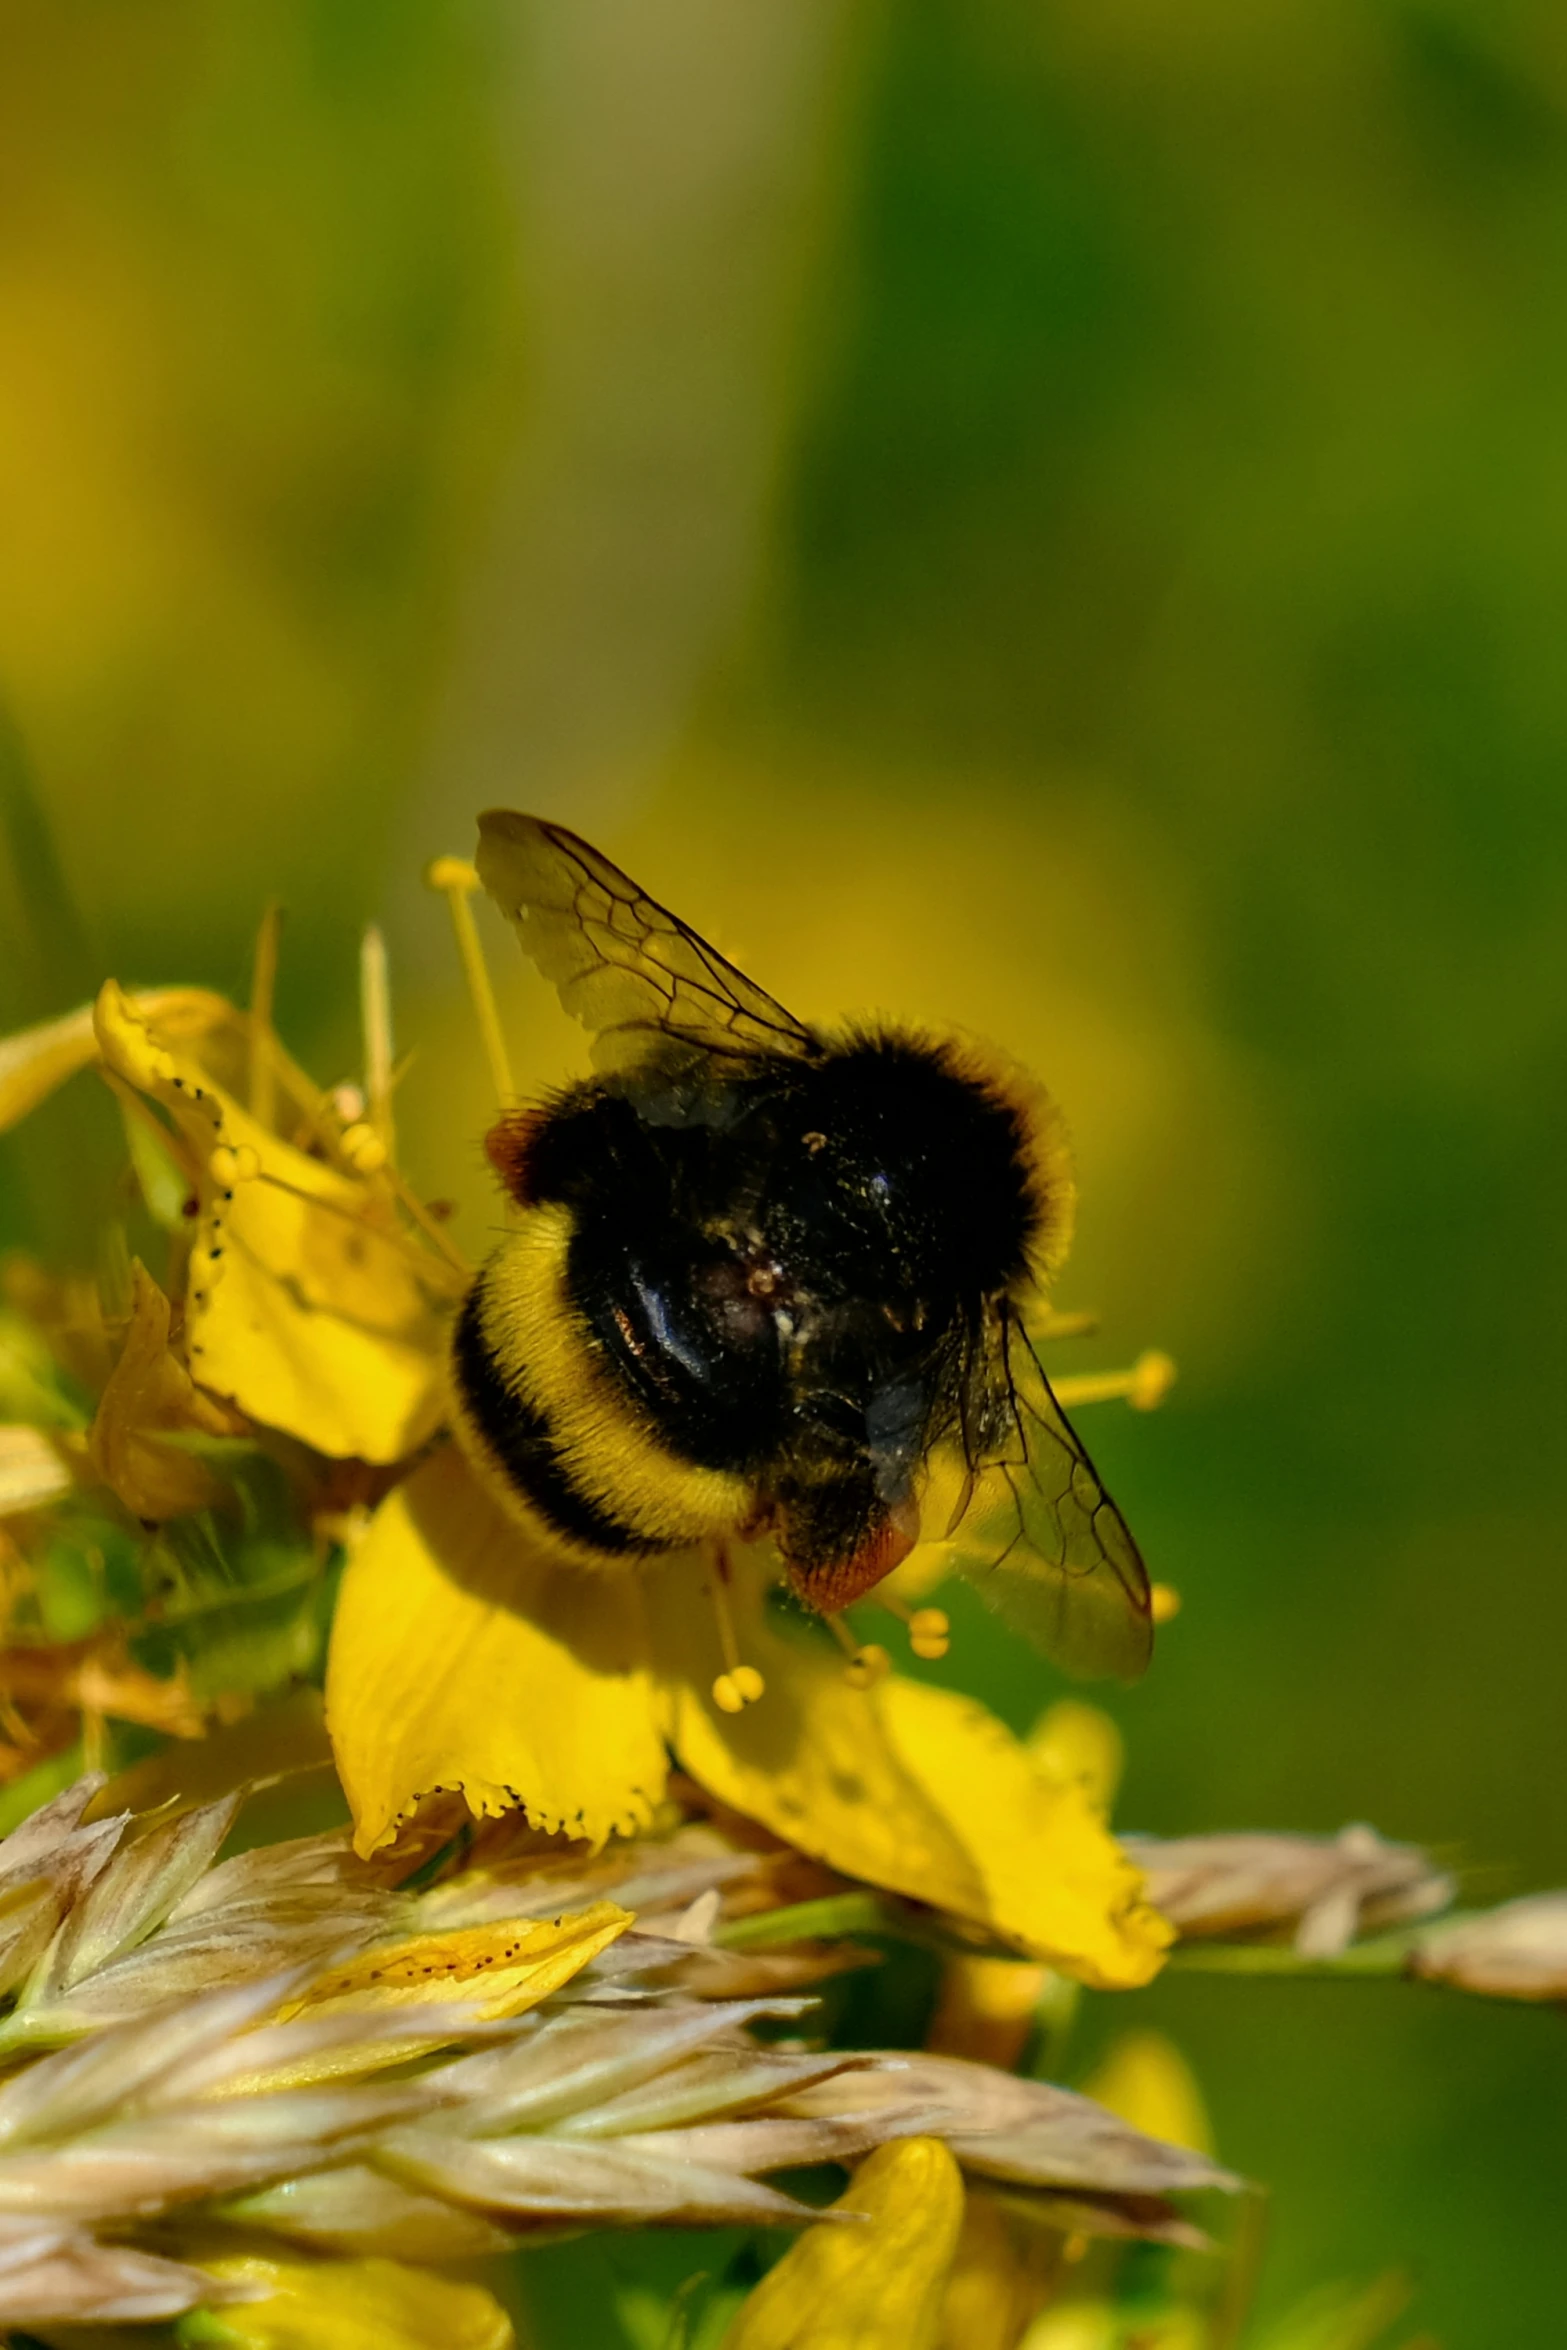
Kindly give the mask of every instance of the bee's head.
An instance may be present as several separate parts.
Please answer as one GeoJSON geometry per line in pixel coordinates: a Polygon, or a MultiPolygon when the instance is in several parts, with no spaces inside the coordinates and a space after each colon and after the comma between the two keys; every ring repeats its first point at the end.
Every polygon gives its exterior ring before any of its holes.
{"type": "Polygon", "coordinates": [[[795,1239],[847,1291],[886,1300],[956,1301],[985,1295],[1058,1265],[1069,1237],[1073,1188],[1058,1120],[1049,1101],[969,1050],[895,1032],[852,1035],[827,1054],[789,1105],[800,1109],[799,1131],[779,1130],[772,1199],[795,1239]]]}

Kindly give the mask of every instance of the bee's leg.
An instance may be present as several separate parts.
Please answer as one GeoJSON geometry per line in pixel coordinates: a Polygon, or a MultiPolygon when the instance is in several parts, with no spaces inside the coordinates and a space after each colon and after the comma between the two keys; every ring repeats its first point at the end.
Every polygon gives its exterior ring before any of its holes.
{"type": "Polygon", "coordinates": [[[736,1714],[765,1695],[765,1682],[759,1670],[740,1661],[730,1601],[732,1571],[727,1542],[720,1538],[711,1543],[712,1578],[709,1585],[724,1668],[711,1685],[713,1700],[722,1712],[736,1714]]]}

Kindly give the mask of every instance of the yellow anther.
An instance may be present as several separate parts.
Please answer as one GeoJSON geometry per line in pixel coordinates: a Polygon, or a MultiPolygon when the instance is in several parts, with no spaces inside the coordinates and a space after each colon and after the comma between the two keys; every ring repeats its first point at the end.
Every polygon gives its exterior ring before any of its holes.
{"type": "Polygon", "coordinates": [[[1156,1583],[1151,1586],[1150,1597],[1152,1619],[1156,1626],[1166,1623],[1179,1614],[1182,1603],[1180,1593],[1173,1587],[1164,1583],[1156,1583]]]}
{"type": "Polygon", "coordinates": [[[891,1668],[891,1659],[886,1649],[878,1644],[868,1643],[859,1648],[845,1666],[845,1676],[851,1686],[858,1688],[870,1688],[886,1677],[891,1668]]]}
{"type": "Polygon", "coordinates": [[[1148,1350],[1141,1355],[1133,1367],[1127,1399],[1133,1408],[1145,1411],[1158,1408],[1177,1378],[1176,1366],[1170,1355],[1158,1350],[1148,1350]]]}
{"type": "Polygon", "coordinates": [[[950,1624],[946,1613],[939,1608],[929,1607],[915,1610],[909,1618],[908,1625],[911,1647],[915,1656],[927,1661],[939,1660],[947,1654],[950,1644],[950,1624]]]}
{"type": "Polygon", "coordinates": [[[433,859],[426,868],[424,878],[428,886],[440,893],[461,892],[466,893],[478,890],[480,883],[476,868],[469,862],[452,854],[433,859]]]}
{"type": "Polygon", "coordinates": [[[712,1697],[719,1710],[731,1715],[738,1714],[749,1704],[757,1702],[764,1693],[764,1677],[754,1668],[741,1665],[722,1673],[712,1682],[712,1697]]]}
{"type": "Polygon", "coordinates": [[[350,1126],[341,1137],[341,1148],[356,1172],[367,1175],[376,1172],[386,1165],[388,1154],[385,1142],[368,1124],[360,1122],[350,1126]]]}

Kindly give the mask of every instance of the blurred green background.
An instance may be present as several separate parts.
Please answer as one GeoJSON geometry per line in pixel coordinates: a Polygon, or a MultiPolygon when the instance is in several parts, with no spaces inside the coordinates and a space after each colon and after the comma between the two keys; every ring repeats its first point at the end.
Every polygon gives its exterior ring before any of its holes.
{"type": "MultiPolygon", "coordinates": [[[[526,804],[583,828],[806,1017],[876,1007],[983,1029],[1041,1070],[1074,1127],[1084,1202],[1062,1302],[1103,1311],[1083,1367],[1166,1344],[1184,1378],[1153,1420],[1104,1407],[1087,1430],[1159,1572],[1186,1598],[1146,1685],[1116,1702],[1133,1756],[1121,1816],[1141,1828],[1377,1826],[1440,1847],[1481,1900],[1567,1876],[1562,1332],[1567,1326],[1567,17],[1547,0],[1187,0],[532,0],[4,2],[0,128],[0,791],[13,867],[0,881],[0,1009],[9,1023],[65,1007],[104,974],[244,986],[261,902],[285,901],[284,1031],[324,1080],[353,1070],[356,926],[379,914],[395,946],[405,1156],[483,1238],[485,1083],[421,860],[470,846],[478,806],[526,804]],[[60,896],[39,887],[32,806],[53,830],[60,896]]],[[[1449,2350],[1553,2337],[1567,2088],[1561,2022],[1400,1988],[1183,1978],[1114,2011],[1166,2023],[1201,2069],[1225,2156],[1275,2189],[1265,2302],[1401,2261],[1449,2350]]],[[[1045,1670],[966,1613],[950,1672],[1023,1726],[1052,1692],[1045,1670]]],[[[490,926],[520,1064],[541,1083],[580,1065],[580,1043],[490,926]]],[[[74,1210],[25,1134],[0,1164],[6,1235],[59,1246],[74,1210]]]]}

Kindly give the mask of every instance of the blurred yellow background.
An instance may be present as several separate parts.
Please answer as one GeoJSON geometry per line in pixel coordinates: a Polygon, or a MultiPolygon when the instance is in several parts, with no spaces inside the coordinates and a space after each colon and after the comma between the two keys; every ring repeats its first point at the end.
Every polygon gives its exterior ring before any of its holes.
{"type": "MultiPolygon", "coordinates": [[[[1104,1314],[1084,1366],[1168,1346],[1184,1379],[1153,1421],[1102,1410],[1085,1428],[1160,1573],[1186,1597],[1146,1686],[1114,1704],[1130,1740],[1127,1825],[1333,1827],[1354,1816],[1441,1847],[1482,1899],[1564,1876],[1563,1070],[1567,1023],[1567,20],[1542,0],[1393,0],[1331,10],[1286,0],[965,0],[247,0],[7,5],[0,96],[0,789],[0,1011],[13,1023],[78,1001],[104,973],[244,988],[261,904],[284,901],[283,1029],[323,1080],[352,1074],[358,925],[390,928],[410,1171],[483,1241],[485,1076],[423,859],[470,848],[475,809],[500,800],[576,824],[805,1017],[875,1009],[983,1030],[1038,1069],[1068,1112],[1083,1186],[1079,1241],[1060,1299],[1104,1314]]],[[[1170,1980],[1141,2003],[1197,2060],[1225,2158],[1275,2187],[1268,2305],[1320,2278],[1406,2262],[1446,2343],[1549,2339],[1567,2059],[1553,2021],[1386,1986],[1170,1980]]],[[[518,1067],[542,1086],[581,1066],[581,1041],[488,923],[518,1067]]],[[[943,1671],[1025,1725],[1053,1683],[974,1611],[943,1671]]],[[[0,1162],[4,1233],[58,1243],[67,1202],[43,1126],[0,1162]]]]}

